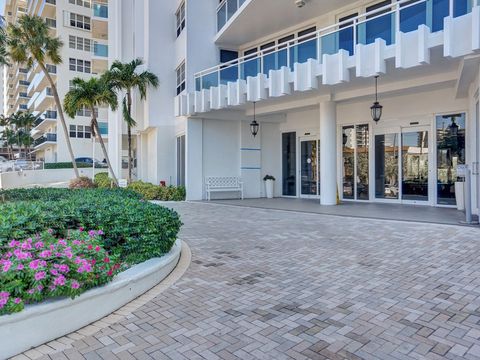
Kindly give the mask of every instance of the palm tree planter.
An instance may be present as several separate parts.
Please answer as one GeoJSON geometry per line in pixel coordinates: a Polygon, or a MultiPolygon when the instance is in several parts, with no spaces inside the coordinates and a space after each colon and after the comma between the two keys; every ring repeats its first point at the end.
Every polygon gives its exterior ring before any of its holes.
{"type": "Polygon", "coordinates": [[[64,132],[65,140],[71,159],[76,178],[80,177],[70,140],[68,129],[65,120],[61,102],[58,93],[56,85],[46,67],[47,62],[56,65],[61,64],[62,60],[60,54],[60,50],[63,45],[62,41],[57,37],[52,37],[49,32],[49,28],[45,21],[39,16],[23,15],[19,17],[17,24],[10,24],[7,29],[7,39],[8,55],[11,60],[20,64],[24,64],[30,69],[36,62],[47,79],[51,88],[60,121],[64,132]]]}
{"type": "Polygon", "coordinates": [[[92,78],[87,81],[80,78],[73,79],[73,83],[74,87],[66,94],[64,101],[64,107],[67,114],[73,118],[78,110],[84,107],[90,110],[91,114],[91,127],[93,137],[97,139],[101,146],[104,158],[105,158],[112,178],[115,185],[118,186],[118,181],[113,169],[102,137],[100,131],[97,118],[96,107],[109,106],[114,112],[118,106],[118,102],[116,94],[107,84],[104,77],[101,78],[92,78]]]}
{"type": "Polygon", "coordinates": [[[263,179],[265,183],[266,195],[266,197],[270,199],[273,198],[274,192],[274,185],[275,179],[274,177],[270,175],[266,175],[263,179]]]}
{"type": "Polygon", "coordinates": [[[132,127],[136,126],[136,122],[132,117],[132,96],[135,91],[139,91],[141,100],[145,100],[147,95],[147,89],[149,85],[157,89],[159,82],[158,77],[154,74],[148,71],[144,71],[140,73],[136,72],[138,68],[143,65],[142,59],[136,59],[128,63],[122,63],[116,60],[111,66],[110,70],[105,73],[105,78],[109,85],[115,90],[119,92],[125,92],[122,102],[122,111],[124,120],[127,126],[128,148],[128,182],[130,183],[132,179],[132,165],[133,161],[132,154],[132,127]]]}

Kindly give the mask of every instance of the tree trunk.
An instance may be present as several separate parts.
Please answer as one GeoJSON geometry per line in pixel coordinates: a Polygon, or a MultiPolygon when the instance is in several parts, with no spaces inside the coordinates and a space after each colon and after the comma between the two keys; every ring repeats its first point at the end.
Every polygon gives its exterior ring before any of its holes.
{"type": "Polygon", "coordinates": [[[58,93],[56,86],[48,71],[43,63],[39,62],[38,64],[41,68],[48,80],[50,84],[53,94],[54,98],[57,108],[57,112],[60,118],[62,126],[64,132],[65,140],[71,159],[74,171],[76,178],[79,178],[80,176],[75,160],[75,158],[71,144],[69,134],[65,120],[62,105],[58,93]]]}
{"type": "Polygon", "coordinates": [[[111,165],[107,150],[106,149],[102,136],[101,137],[99,126],[96,117],[95,112],[93,107],[92,109],[92,127],[95,133],[95,137],[99,140],[102,150],[103,154],[105,158],[111,175],[116,186],[118,186],[118,182],[117,177],[116,177],[112,166],[111,165]]]}
{"type": "MultiPolygon", "coordinates": [[[[132,179],[132,167],[133,163],[132,152],[132,141],[131,126],[127,124],[128,150],[128,183],[131,183],[132,179]]],[[[129,117],[131,118],[131,104],[132,102],[131,95],[130,91],[127,91],[127,109],[129,117]]]]}

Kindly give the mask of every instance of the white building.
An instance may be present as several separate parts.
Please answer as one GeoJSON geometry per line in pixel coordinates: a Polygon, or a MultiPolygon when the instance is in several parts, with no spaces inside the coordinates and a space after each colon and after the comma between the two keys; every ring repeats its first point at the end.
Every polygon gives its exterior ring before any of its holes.
{"type": "MultiPolygon", "coordinates": [[[[15,23],[22,14],[37,15],[45,19],[51,30],[52,35],[59,37],[64,44],[61,50],[62,64],[58,65],[48,64],[47,67],[56,84],[60,99],[63,99],[70,88],[71,81],[76,77],[89,78],[105,71],[108,65],[108,0],[7,0],[5,6],[6,23],[15,23]]],[[[37,160],[48,162],[67,162],[71,161],[67,148],[62,126],[57,117],[57,111],[47,78],[38,66],[28,69],[15,64],[8,68],[5,75],[5,111],[8,116],[17,111],[29,111],[40,117],[33,130],[34,150],[37,160]]],[[[76,157],[91,157],[94,151],[99,160],[103,160],[99,144],[93,144],[90,126],[90,111],[86,109],[78,112],[73,120],[65,114],[71,142],[76,157]]],[[[108,135],[108,109],[98,109],[100,126],[104,137],[108,135]]]]}
{"type": "MultiPolygon", "coordinates": [[[[473,171],[472,204],[478,213],[480,205],[480,143],[479,97],[480,41],[480,0],[474,0],[367,0],[304,0],[197,0],[141,1],[123,0],[110,5],[110,59],[128,60],[142,56],[148,69],[160,77],[160,89],[149,92],[147,102],[136,102],[135,118],[141,121],[136,133],[138,177],[155,183],[186,184],[188,200],[205,199],[205,178],[211,176],[231,176],[243,178],[246,198],[264,197],[263,177],[268,174],[276,178],[275,196],[316,197],[322,204],[335,205],[337,194],[344,201],[409,203],[454,207],[458,165],[466,164],[473,171]],[[375,100],[375,76],[379,76],[378,100],[384,108],[379,122],[373,122],[370,108],[375,100]],[[253,137],[250,128],[254,112],[260,127],[257,137],[253,137]]],[[[121,113],[110,120],[109,147],[118,169],[126,146],[122,138],[121,113]]]]}

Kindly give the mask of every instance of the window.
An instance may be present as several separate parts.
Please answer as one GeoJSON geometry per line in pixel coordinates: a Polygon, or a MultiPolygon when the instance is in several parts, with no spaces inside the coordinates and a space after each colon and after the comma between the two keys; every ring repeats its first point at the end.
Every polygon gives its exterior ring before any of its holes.
{"type": "Polygon", "coordinates": [[[87,30],[91,30],[91,19],[90,17],[77,14],[73,13],[70,13],[70,26],[78,28],[87,30]]]}
{"type": "Polygon", "coordinates": [[[185,186],[185,135],[177,137],[177,186],[185,186]]]}
{"type": "Polygon", "coordinates": [[[178,95],[183,91],[185,90],[185,62],[181,62],[183,63],[176,69],[176,85],[177,83],[176,94],[178,95]]]}
{"type": "Polygon", "coordinates": [[[69,46],[71,49],[75,49],[84,51],[91,52],[91,40],[86,38],[70,35],[69,38],[69,46]]]}
{"type": "MultiPolygon", "coordinates": [[[[91,110],[84,106],[76,112],[76,116],[80,116],[91,117],[91,110]]],[[[99,109],[95,108],[95,114],[98,118],[98,110],[99,109]]]]}
{"type": "Polygon", "coordinates": [[[89,61],[78,59],[70,58],[69,61],[69,70],[74,71],[86,73],[91,73],[91,62],[89,61]]]}
{"type": "Polygon", "coordinates": [[[71,138],[90,139],[91,137],[91,129],[89,126],[77,125],[70,125],[69,128],[69,135],[71,138]]]}
{"type": "Polygon", "coordinates": [[[69,3],[74,5],[83,6],[89,8],[91,7],[91,0],[69,0],[69,3]]]}
{"type": "Polygon", "coordinates": [[[45,21],[47,25],[48,26],[52,28],[56,28],[56,20],[51,18],[45,18],[45,21]]]}
{"type": "Polygon", "coordinates": [[[185,2],[183,1],[176,13],[176,30],[177,38],[181,33],[182,31],[185,27],[185,2]]]}

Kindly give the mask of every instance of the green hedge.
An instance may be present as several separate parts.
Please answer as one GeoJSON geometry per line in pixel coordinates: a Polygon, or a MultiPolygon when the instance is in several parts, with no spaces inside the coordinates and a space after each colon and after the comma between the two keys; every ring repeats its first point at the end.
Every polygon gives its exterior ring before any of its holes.
{"type": "Polygon", "coordinates": [[[85,228],[91,230],[103,230],[104,234],[102,239],[106,250],[117,255],[124,261],[130,264],[140,263],[151,258],[160,256],[168,252],[176,240],[181,224],[178,214],[172,210],[137,199],[138,195],[128,190],[84,189],[79,190],[61,189],[24,189],[0,192],[0,196],[5,202],[0,205],[0,246],[6,246],[7,242],[13,239],[23,239],[49,229],[57,236],[66,236],[69,229],[85,228]]]}
{"type": "MultiPolygon", "coordinates": [[[[73,169],[73,163],[71,162],[58,162],[56,163],[45,163],[44,165],[44,169],[73,169]]],[[[83,163],[77,163],[77,168],[92,168],[92,166],[91,164],[83,163]]]]}
{"type": "MultiPolygon", "coordinates": [[[[185,187],[163,186],[154,185],[150,183],[139,181],[135,181],[128,185],[128,189],[133,191],[141,195],[144,200],[173,201],[181,201],[185,200],[186,194],[185,187]]],[[[100,173],[95,176],[95,184],[100,188],[109,188],[112,186],[112,182],[107,173],[100,173]]]]}

